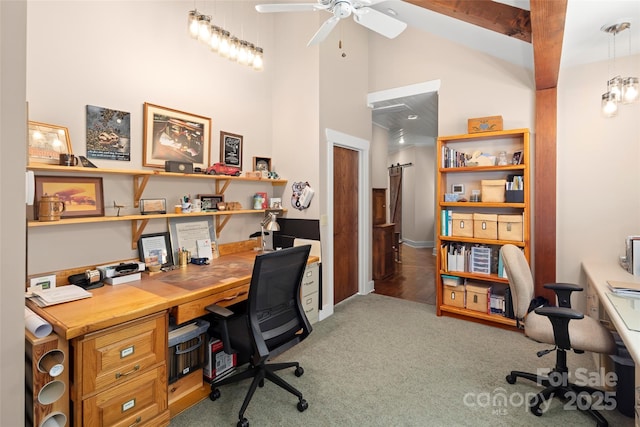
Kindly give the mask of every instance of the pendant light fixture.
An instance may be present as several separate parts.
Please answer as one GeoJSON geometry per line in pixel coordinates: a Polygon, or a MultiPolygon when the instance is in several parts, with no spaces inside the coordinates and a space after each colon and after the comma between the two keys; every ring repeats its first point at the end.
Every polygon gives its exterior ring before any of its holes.
{"type": "MultiPolygon", "coordinates": [[[[622,77],[616,74],[616,37],[618,33],[630,29],[631,24],[628,22],[621,22],[600,27],[602,31],[612,35],[613,50],[609,45],[609,63],[610,68],[609,73],[615,76],[607,80],[607,92],[602,95],[601,100],[601,104],[602,112],[605,117],[613,117],[617,115],[619,103],[628,104],[640,101],[640,94],[638,82],[638,77],[622,77]],[[613,59],[611,68],[611,56],[613,53],[613,59]]],[[[629,46],[631,37],[629,33],[629,46]]]]}

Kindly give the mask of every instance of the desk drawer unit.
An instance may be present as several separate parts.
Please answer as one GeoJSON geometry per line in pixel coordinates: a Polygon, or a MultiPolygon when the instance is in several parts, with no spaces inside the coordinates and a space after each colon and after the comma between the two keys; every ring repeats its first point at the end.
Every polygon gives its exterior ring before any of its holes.
{"type": "Polygon", "coordinates": [[[82,372],[81,380],[83,397],[112,386],[122,383],[142,373],[148,368],[158,364],[165,364],[167,351],[167,324],[166,313],[133,321],[86,336],[81,342],[82,372]]]}
{"type": "Polygon", "coordinates": [[[182,324],[186,322],[206,315],[209,313],[206,309],[207,305],[218,304],[222,306],[228,306],[246,300],[248,296],[249,286],[249,282],[245,285],[239,286],[234,288],[189,302],[180,305],[172,309],[172,314],[175,318],[177,324],[182,324]]]}
{"type": "Polygon", "coordinates": [[[166,388],[166,382],[160,379],[166,377],[166,366],[159,366],[143,373],[121,385],[99,393],[83,402],[83,426],[133,426],[149,424],[153,421],[153,425],[168,424],[169,417],[166,388]]]}
{"type": "Polygon", "coordinates": [[[317,322],[319,318],[318,308],[319,300],[319,294],[318,290],[319,284],[319,263],[312,263],[307,266],[303,278],[301,288],[301,302],[306,315],[309,322],[312,324],[317,322]]]}

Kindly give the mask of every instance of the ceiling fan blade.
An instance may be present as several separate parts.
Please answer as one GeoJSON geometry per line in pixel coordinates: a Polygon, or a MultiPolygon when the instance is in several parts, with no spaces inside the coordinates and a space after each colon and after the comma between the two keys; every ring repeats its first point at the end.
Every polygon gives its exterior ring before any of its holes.
{"type": "Polygon", "coordinates": [[[309,46],[321,43],[329,34],[337,24],[341,18],[334,16],[326,20],[308,43],[307,46],[309,46]]]}
{"type": "Polygon", "coordinates": [[[313,11],[317,10],[326,9],[324,6],[317,3],[292,3],[288,4],[259,4],[254,7],[259,12],[263,13],[282,12],[292,12],[313,11]]]}
{"type": "Polygon", "coordinates": [[[406,29],[407,25],[406,23],[369,7],[362,7],[354,11],[354,20],[365,27],[386,37],[392,39],[396,37],[406,29]]]}

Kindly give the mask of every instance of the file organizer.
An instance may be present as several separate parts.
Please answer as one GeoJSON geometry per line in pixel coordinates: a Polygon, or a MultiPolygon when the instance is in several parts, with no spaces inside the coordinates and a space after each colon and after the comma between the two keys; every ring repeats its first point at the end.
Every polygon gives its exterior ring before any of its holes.
{"type": "Polygon", "coordinates": [[[196,322],[175,328],[170,331],[168,341],[169,353],[168,380],[170,384],[193,371],[203,367],[205,362],[205,353],[208,342],[206,334],[209,327],[209,322],[199,318],[196,322]]]}

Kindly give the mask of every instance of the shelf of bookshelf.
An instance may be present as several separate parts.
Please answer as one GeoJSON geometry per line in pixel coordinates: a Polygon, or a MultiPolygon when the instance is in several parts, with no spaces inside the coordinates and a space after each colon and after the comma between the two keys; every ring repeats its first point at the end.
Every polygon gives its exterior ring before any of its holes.
{"type": "MultiPolygon", "coordinates": [[[[476,245],[488,246],[497,251],[503,244],[514,244],[522,249],[528,261],[530,257],[530,210],[529,195],[530,191],[529,168],[529,129],[516,129],[511,130],[438,137],[437,152],[441,156],[438,160],[436,192],[438,199],[436,225],[438,232],[436,240],[438,273],[436,279],[437,301],[437,315],[452,315],[452,316],[493,325],[515,327],[515,320],[496,314],[491,314],[444,304],[442,275],[457,276],[472,281],[487,283],[508,284],[508,280],[492,270],[490,275],[467,271],[461,272],[447,270],[447,252],[442,250],[452,245],[470,247],[476,245]],[[446,210],[454,213],[467,214],[476,213],[481,214],[522,215],[522,241],[517,241],[472,237],[453,236],[449,230],[443,229],[445,219],[441,213],[446,210]],[[445,201],[445,196],[453,186],[462,187],[466,190],[463,198],[468,200],[472,189],[482,189],[481,182],[485,180],[509,179],[513,175],[522,176],[524,183],[522,202],[491,202],[445,201]],[[470,155],[480,153],[492,155],[502,151],[519,154],[515,163],[499,166],[467,166],[470,155]],[[457,167],[443,167],[452,164],[462,165],[457,167]]],[[[492,252],[493,263],[496,253],[492,252]]]]}

